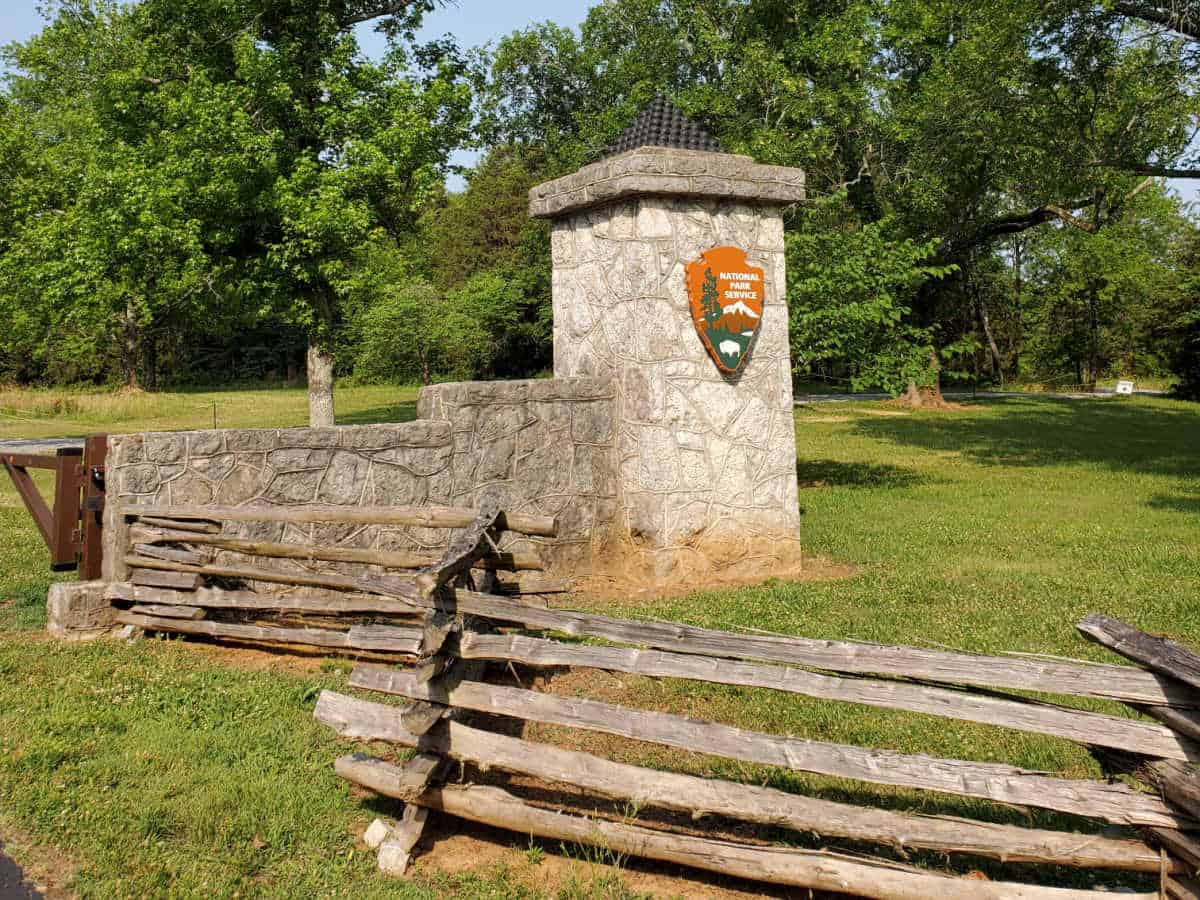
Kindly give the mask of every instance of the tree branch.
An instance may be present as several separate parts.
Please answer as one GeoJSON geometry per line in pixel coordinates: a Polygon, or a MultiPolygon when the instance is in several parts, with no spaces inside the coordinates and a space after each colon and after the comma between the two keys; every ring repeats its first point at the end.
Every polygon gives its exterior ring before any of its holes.
{"type": "Polygon", "coordinates": [[[348,28],[380,17],[399,14],[412,4],[413,0],[349,0],[344,5],[342,13],[337,19],[342,28],[348,28]]]}
{"type": "Polygon", "coordinates": [[[1139,0],[1119,0],[1113,4],[1113,10],[1122,15],[1166,27],[1177,33],[1194,40],[1200,40],[1200,23],[1187,2],[1163,3],[1139,2],[1139,0]]]}
{"type": "Polygon", "coordinates": [[[1157,177],[1189,179],[1200,178],[1200,169],[1192,168],[1175,168],[1145,163],[1137,163],[1129,164],[1112,161],[1100,161],[1092,165],[1123,170],[1130,173],[1157,177]]]}
{"type": "Polygon", "coordinates": [[[1096,226],[1074,214],[1071,210],[1082,208],[1092,201],[1085,200],[1071,203],[1066,206],[1049,203],[1026,212],[1010,214],[996,219],[984,226],[977,234],[974,243],[981,243],[994,237],[1019,233],[1057,219],[1087,232],[1094,233],[1096,226]]]}

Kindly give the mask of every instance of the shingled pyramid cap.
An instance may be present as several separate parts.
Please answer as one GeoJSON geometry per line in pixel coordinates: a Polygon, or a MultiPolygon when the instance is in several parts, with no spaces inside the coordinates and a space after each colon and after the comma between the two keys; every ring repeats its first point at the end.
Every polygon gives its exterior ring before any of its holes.
{"type": "Polygon", "coordinates": [[[686,116],[660,93],[655,98],[604,152],[601,158],[605,158],[647,146],[714,152],[722,152],[721,146],[707,131],[686,116]]]}
{"type": "Polygon", "coordinates": [[[605,207],[635,197],[711,199],[757,205],[788,205],[805,201],[805,173],[799,168],[758,164],[749,156],[725,153],[711,136],[684,116],[660,95],[598,160],[572,173],[532,187],[529,193],[529,214],[536,218],[557,219],[581,210],[605,207]]]}

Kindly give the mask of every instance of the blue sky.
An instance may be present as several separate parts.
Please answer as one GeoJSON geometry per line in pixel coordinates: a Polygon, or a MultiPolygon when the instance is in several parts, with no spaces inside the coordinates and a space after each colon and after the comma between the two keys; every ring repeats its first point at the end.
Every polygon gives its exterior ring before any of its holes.
{"type": "MultiPolygon", "coordinates": [[[[536,22],[550,20],[565,26],[577,26],[583,21],[588,9],[599,0],[453,0],[427,17],[421,36],[429,38],[452,32],[463,46],[474,46],[493,41],[536,22]]],[[[43,21],[36,9],[37,0],[0,0],[0,45],[26,39],[42,28],[43,21]]],[[[1172,180],[1172,185],[1188,202],[1200,200],[1200,182],[1172,180]]],[[[370,53],[379,46],[378,37],[364,28],[360,36],[365,50],[370,53]]],[[[454,161],[467,165],[473,157],[460,153],[454,161]]]]}

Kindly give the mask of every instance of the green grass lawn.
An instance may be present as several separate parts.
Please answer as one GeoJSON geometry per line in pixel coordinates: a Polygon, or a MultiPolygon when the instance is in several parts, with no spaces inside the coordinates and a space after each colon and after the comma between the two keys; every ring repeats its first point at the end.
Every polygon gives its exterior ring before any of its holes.
{"type": "MultiPolygon", "coordinates": [[[[810,553],[859,566],[859,575],[838,581],[785,583],[628,605],[623,611],[726,628],[748,627],[816,636],[1113,659],[1074,633],[1074,622],[1095,610],[1200,643],[1200,406],[1152,399],[1063,401],[1032,397],[972,406],[964,411],[910,413],[875,404],[806,407],[796,413],[800,482],[820,485],[801,492],[806,547],[810,553]]],[[[347,747],[310,721],[317,690],[345,685],[345,665],[331,662],[312,675],[230,669],[176,641],[63,645],[39,639],[47,575],[45,550],[7,483],[0,492],[0,830],[59,851],[75,862],[72,887],[84,896],[448,896],[533,896],[529,873],[506,868],[452,876],[421,873],[411,882],[386,882],[374,874],[372,854],[354,848],[354,833],[385,805],[355,796],[332,775],[331,760],[347,747]]],[[[961,758],[1001,761],[1083,777],[1099,774],[1088,753],[1068,742],[945,720],[728,687],[597,674],[585,682],[563,679],[560,690],[600,690],[625,702],[676,710],[763,730],[961,758]]],[[[305,407],[299,390],[132,397],[128,406],[83,403],[46,418],[0,394],[0,411],[35,417],[32,427],[0,416],[0,436],[204,426],[204,405],[217,401],[219,425],[302,425],[305,407]]],[[[621,751],[624,759],[787,787],[831,798],[1052,827],[1084,828],[1085,822],[959,800],[753,767],[632,744],[621,751]]],[[[413,391],[366,387],[338,393],[342,421],[412,418],[413,391]]],[[[1090,884],[1094,876],[1042,871],[1029,876],[1064,884],[1090,884]]],[[[561,888],[560,895],[619,895],[611,884],[561,888]]],[[[1136,884],[1128,875],[1096,875],[1104,885],[1136,884]]],[[[993,876],[1019,872],[966,861],[993,876]]],[[[1118,711],[1115,705],[1080,703],[1085,708],[1118,711]]]]}

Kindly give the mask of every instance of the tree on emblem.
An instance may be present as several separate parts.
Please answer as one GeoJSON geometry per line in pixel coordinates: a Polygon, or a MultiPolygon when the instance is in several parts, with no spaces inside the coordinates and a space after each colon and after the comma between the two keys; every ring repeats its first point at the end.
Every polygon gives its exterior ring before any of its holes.
{"type": "Polygon", "coordinates": [[[711,268],[706,268],[705,277],[702,291],[701,304],[704,317],[710,327],[720,319],[723,311],[719,299],[717,278],[713,274],[711,268]]]}

